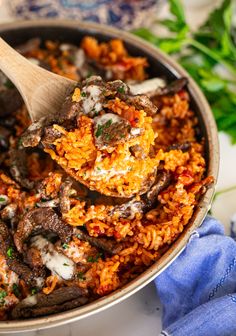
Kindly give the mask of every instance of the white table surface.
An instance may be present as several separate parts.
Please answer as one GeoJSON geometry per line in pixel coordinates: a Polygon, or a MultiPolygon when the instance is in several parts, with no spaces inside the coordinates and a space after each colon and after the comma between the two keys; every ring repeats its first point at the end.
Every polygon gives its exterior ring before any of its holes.
{"type": "MultiPolygon", "coordinates": [[[[161,306],[155,290],[154,284],[152,282],[133,296],[107,310],[80,321],[54,328],[25,333],[24,336],[33,336],[37,335],[46,336],[111,336],[150,336],[159,335],[161,328],[161,306]]],[[[235,170],[236,164],[236,146],[232,146],[226,134],[222,133],[219,135],[221,156],[219,178],[217,186],[217,190],[224,189],[236,184],[236,174],[235,170]]],[[[213,205],[213,215],[217,217],[225,226],[227,234],[229,231],[230,218],[236,210],[236,191],[232,191],[220,196],[213,205]]],[[[208,5],[194,8],[189,5],[195,1],[185,0],[188,20],[195,29],[206,16],[212,5],[208,5]]],[[[0,23],[15,20],[10,15],[4,0],[0,0],[0,23]]],[[[163,7],[161,15],[167,11],[167,7],[163,7]]],[[[24,335],[21,333],[15,333],[11,335],[24,335]]],[[[214,1],[215,6],[218,0],[214,1]]]]}

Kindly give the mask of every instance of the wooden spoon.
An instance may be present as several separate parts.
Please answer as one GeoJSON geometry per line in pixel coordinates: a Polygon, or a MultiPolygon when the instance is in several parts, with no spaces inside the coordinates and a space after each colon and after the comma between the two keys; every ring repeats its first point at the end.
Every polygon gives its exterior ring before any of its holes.
{"type": "Polygon", "coordinates": [[[32,121],[35,121],[42,117],[49,115],[58,113],[64,100],[76,85],[76,81],[52,73],[34,64],[33,64],[7,44],[1,37],[0,40],[0,68],[5,74],[14,84],[20,92],[29,112],[32,121]]]}

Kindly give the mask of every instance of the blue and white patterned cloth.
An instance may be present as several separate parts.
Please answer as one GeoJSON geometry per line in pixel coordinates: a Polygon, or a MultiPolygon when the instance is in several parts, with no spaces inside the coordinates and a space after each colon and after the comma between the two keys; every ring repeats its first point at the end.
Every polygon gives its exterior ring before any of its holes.
{"type": "Polygon", "coordinates": [[[77,19],[96,22],[110,25],[125,29],[135,28],[143,25],[143,24],[147,25],[153,17],[154,20],[157,9],[158,0],[144,0],[146,1],[138,0],[12,0],[8,2],[14,16],[24,19],[49,18],[62,18],[77,19]]]}
{"type": "Polygon", "coordinates": [[[236,242],[230,237],[225,236],[223,227],[218,221],[211,217],[207,217],[201,227],[194,233],[185,249],[179,257],[159,276],[155,280],[156,287],[163,306],[163,330],[161,335],[170,336],[236,336],[236,242]]]}

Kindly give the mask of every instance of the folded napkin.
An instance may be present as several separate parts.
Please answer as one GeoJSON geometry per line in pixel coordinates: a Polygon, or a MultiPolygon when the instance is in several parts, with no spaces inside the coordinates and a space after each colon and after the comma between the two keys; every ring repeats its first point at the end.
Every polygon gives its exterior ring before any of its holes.
{"type": "Polygon", "coordinates": [[[232,238],[225,236],[223,227],[218,221],[211,217],[207,217],[200,228],[193,233],[188,244],[185,249],[177,259],[159,276],[155,280],[156,287],[161,301],[163,305],[163,330],[161,335],[170,336],[232,336],[236,335],[236,243],[232,238]]]}

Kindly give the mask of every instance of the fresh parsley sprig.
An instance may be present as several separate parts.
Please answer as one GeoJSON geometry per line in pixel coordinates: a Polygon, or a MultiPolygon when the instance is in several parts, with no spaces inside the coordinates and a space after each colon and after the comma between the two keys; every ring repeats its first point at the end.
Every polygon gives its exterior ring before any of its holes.
{"type": "Polygon", "coordinates": [[[155,45],[167,53],[176,55],[179,62],[190,74],[194,78],[201,88],[210,103],[213,112],[219,129],[227,133],[231,138],[233,143],[236,143],[236,64],[236,30],[233,26],[233,22],[232,18],[235,4],[234,0],[224,0],[221,6],[213,11],[209,16],[207,20],[197,32],[192,32],[186,21],[183,7],[180,0],[169,0],[170,7],[170,11],[172,15],[172,19],[163,20],[159,22],[167,28],[170,33],[170,37],[159,37],[152,33],[149,29],[143,28],[138,29],[134,33],[155,45]],[[228,70],[230,77],[223,76],[219,70],[219,66],[228,70]]]}

